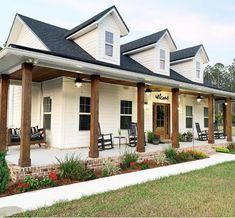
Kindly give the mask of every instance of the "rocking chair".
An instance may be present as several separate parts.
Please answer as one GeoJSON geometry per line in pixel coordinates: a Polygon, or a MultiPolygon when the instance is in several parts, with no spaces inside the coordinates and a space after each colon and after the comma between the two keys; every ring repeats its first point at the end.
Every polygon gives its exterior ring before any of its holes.
{"type": "Polygon", "coordinates": [[[104,150],[113,149],[113,146],[112,133],[106,134],[102,134],[101,131],[100,124],[99,122],[98,129],[99,134],[98,141],[98,147],[100,151],[104,150]]]}
{"type": "MultiPolygon", "coordinates": [[[[132,147],[136,147],[137,143],[137,123],[133,123],[133,121],[130,125],[130,128],[128,130],[128,136],[129,142],[128,146],[132,147]]],[[[145,133],[144,135],[144,146],[146,146],[145,133]]]]}

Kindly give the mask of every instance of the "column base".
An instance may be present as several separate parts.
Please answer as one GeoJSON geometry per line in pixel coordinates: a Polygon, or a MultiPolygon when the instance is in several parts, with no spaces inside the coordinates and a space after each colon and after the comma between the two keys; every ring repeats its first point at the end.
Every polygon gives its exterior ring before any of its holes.
{"type": "Polygon", "coordinates": [[[145,147],[140,147],[142,148],[137,147],[136,150],[138,152],[145,152],[145,147]]]}
{"type": "Polygon", "coordinates": [[[214,144],[216,142],[213,140],[208,140],[209,145],[210,144],[214,144]]]}
{"type": "Polygon", "coordinates": [[[98,158],[99,156],[99,151],[93,152],[94,151],[89,151],[89,157],[92,158],[98,158]]]}
{"type": "Polygon", "coordinates": [[[172,144],[172,148],[179,148],[181,146],[178,144],[172,144]]]}
{"type": "Polygon", "coordinates": [[[30,167],[31,165],[31,159],[25,160],[19,159],[18,164],[20,167],[30,167]]]}

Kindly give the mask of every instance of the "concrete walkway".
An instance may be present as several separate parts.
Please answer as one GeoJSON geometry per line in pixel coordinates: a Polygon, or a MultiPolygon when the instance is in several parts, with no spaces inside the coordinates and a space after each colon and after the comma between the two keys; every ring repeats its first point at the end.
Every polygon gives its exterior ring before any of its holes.
{"type": "Polygon", "coordinates": [[[7,197],[0,198],[0,216],[14,214],[14,210],[12,208],[17,208],[17,213],[19,209],[26,210],[30,210],[35,209],[40,207],[49,206],[59,201],[68,201],[81,198],[82,196],[86,196],[99,193],[106,192],[112,190],[116,190],[124,187],[157,179],[173,175],[176,175],[187,172],[205,168],[206,167],[229,161],[235,161],[235,155],[229,154],[217,153],[209,158],[192,162],[188,162],[172,165],[157,168],[141,171],[125,174],[109,177],[99,179],[80,183],[63,186],[19,194],[7,197]],[[7,210],[7,208],[11,208],[11,211],[7,210]]]}

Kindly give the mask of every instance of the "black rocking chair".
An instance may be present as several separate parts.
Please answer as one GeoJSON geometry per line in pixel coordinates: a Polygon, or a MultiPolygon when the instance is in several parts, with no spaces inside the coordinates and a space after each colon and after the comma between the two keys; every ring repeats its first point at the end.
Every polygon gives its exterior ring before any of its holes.
{"type": "MultiPolygon", "coordinates": [[[[128,130],[128,137],[129,141],[128,146],[132,147],[136,147],[137,143],[137,123],[133,123],[133,121],[130,125],[130,128],[128,130]]],[[[145,133],[144,135],[144,146],[146,146],[145,133]]]]}
{"type": "Polygon", "coordinates": [[[223,132],[219,130],[218,126],[215,122],[214,125],[214,135],[216,139],[225,139],[225,136],[223,132]]]}
{"type": "Polygon", "coordinates": [[[102,134],[101,132],[100,123],[98,126],[99,137],[98,138],[98,147],[100,151],[104,150],[113,149],[113,144],[112,133],[106,134],[102,134]]]}
{"type": "Polygon", "coordinates": [[[196,127],[196,129],[198,136],[198,140],[201,141],[207,141],[208,139],[208,131],[206,130],[201,131],[203,130],[201,130],[200,125],[199,123],[195,123],[196,127]]]}

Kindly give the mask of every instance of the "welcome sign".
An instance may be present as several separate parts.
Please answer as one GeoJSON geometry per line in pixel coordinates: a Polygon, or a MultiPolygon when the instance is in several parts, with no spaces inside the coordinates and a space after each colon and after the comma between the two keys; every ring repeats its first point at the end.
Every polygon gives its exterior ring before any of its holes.
{"type": "Polygon", "coordinates": [[[155,98],[159,100],[169,100],[169,96],[162,95],[161,93],[156,95],[155,94],[155,98]]]}

